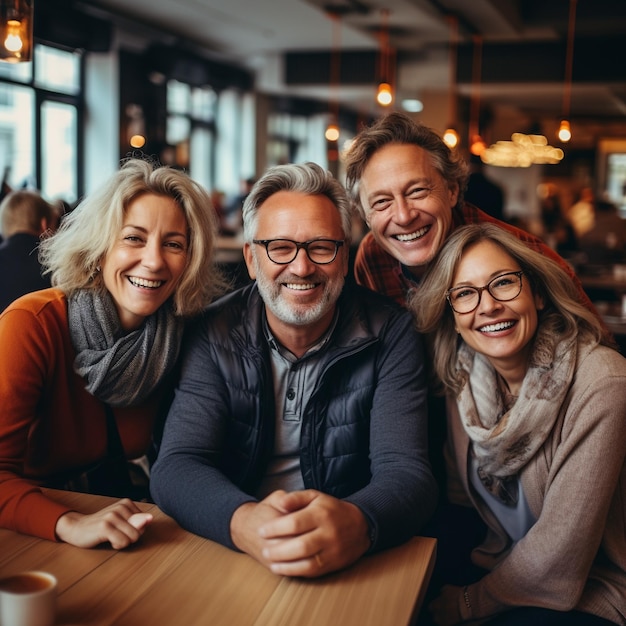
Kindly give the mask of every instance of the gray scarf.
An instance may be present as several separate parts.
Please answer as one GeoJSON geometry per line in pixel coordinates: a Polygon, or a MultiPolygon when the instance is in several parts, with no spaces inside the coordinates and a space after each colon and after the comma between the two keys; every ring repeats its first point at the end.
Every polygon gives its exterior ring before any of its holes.
{"type": "Polygon", "coordinates": [[[485,487],[495,496],[508,503],[516,500],[511,478],[515,476],[537,452],[546,440],[553,427],[573,377],[577,355],[577,336],[564,338],[543,327],[539,329],[533,346],[529,367],[523,381],[518,399],[510,410],[505,409],[502,397],[497,391],[497,376],[496,371],[485,356],[476,352],[463,343],[459,349],[457,360],[457,369],[465,381],[457,399],[462,424],[472,443],[472,451],[478,461],[478,474],[485,487]]]}
{"type": "Polygon", "coordinates": [[[86,289],[77,291],[68,297],[68,317],[71,340],[77,353],[74,363],[74,371],[87,380],[86,389],[97,398],[113,406],[132,406],[145,400],[174,365],[178,356],[184,325],[182,319],[175,317],[169,303],[162,306],[152,315],[147,318],[139,329],[126,333],[122,329],[114,302],[108,291],[86,289]]]}

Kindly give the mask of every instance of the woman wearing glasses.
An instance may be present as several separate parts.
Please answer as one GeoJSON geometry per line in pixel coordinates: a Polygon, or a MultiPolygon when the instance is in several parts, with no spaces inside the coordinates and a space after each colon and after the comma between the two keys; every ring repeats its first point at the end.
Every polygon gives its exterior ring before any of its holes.
{"type": "Polygon", "coordinates": [[[450,237],[410,303],[421,331],[428,333],[433,343],[435,372],[448,397],[448,457],[451,463],[449,488],[451,501],[476,507],[488,528],[484,541],[470,555],[479,574],[465,586],[444,585],[429,607],[435,624],[444,625],[479,619],[489,624],[626,624],[626,380],[626,360],[614,349],[599,320],[580,304],[572,282],[560,267],[493,224],[463,226],[450,237]]]}

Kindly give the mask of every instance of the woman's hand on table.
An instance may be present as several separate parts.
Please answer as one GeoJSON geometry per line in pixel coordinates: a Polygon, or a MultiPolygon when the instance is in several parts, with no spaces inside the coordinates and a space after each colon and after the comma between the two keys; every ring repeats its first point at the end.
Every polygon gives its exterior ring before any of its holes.
{"type": "Polygon", "coordinates": [[[136,542],[142,535],[146,527],[153,519],[152,514],[142,512],[135,503],[128,499],[123,499],[95,513],[87,515],[72,511],[60,517],[55,528],[56,535],[62,541],[78,547],[91,548],[108,541],[114,549],[122,549],[136,542]]]}

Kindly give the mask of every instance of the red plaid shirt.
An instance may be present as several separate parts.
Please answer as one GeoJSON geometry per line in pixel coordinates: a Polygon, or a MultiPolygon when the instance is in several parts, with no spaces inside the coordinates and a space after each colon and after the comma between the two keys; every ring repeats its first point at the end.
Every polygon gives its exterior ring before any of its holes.
{"type": "MultiPolygon", "coordinates": [[[[380,247],[371,233],[367,233],[361,242],[357,251],[354,270],[356,281],[360,284],[380,293],[386,294],[404,306],[406,302],[406,296],[409,289],[416,287],[417,283],[406,276],[403,272],[401,263],[380,247]]],[[[591,310],[600,317],[583,288],[581,283],[570,265],[551,248],[537,237],[516,227],[496,219],[469,203],[465,203],[462,209],[453,209],[453,230],[465,224],[482,223],[486,222],[495,224],[510,232],[535,250],[557,262],[570,276],[578,288],[581,301],[591,310]]]]}

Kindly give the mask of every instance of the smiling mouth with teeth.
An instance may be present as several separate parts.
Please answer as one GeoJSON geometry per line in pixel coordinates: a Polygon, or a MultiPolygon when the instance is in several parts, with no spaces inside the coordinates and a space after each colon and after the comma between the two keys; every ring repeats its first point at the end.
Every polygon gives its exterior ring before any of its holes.
{"type": "Polygon", "coordinates": [[[137,287],[152,289],[156,289],[160,287],[165,281],[160,281],[150,280],[134,277],[128,277],[129,282],[133,285],[137,287]]]}
{"type": "Polygon", "coordinates": [[[283,285],[287,288],[295,290],[306,290],[315,288],[316,285],[312,283],[307,284],[297,283],[286,283],[283,285]]]}
{"type": "Polygon", "coordinates": [[[481,332],[495,332],[505,330],[514,326],[515,322],[511,321],[507,322],[504,322],[493,324],[483,326],[478,329],[481,332]]]}
{"type": "Polygon", "coordinates": [[[426,226],[413,233],[409,234],[399,234],[394,237],[399,241],[404,242],[408,242],[417,240],[421,238],[427,234],[431,227],[430,226],[426,226]]]}

